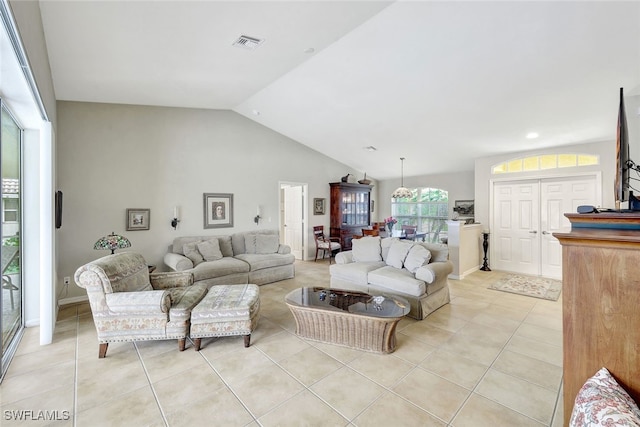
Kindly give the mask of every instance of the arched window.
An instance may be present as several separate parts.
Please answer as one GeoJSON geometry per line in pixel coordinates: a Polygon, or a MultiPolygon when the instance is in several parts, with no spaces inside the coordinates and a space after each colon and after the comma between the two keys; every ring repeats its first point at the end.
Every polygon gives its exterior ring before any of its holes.
{"type": "Polygon", "coordinates": [[[447,232],[448,206],[448,194],[447,190],[425,187],[411,189],[412,193],[412,198],[392,199],[391,204],[391,208],[392,216],[398,220],[397,229],[402,225],[416,225],[418,232],[426,233],[425,241],[440,243],[440,234],[447,232]]]}
{"type": "Polygon", "coordinates": [[[535,171],[569,167],[591,166],[599,164],[599,156],[595,155],[579,154],[548,154],[515,159],[500,163],[492,167],[492,174],[500,174],[535,171]]]}

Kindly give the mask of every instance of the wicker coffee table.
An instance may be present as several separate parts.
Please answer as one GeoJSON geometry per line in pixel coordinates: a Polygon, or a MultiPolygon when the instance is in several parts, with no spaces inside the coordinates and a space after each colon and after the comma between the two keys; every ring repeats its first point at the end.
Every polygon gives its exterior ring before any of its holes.
{"type": "Polygon", "coordinates": [[[296,321],[296,334],[301,337],[317,341],[340,345],[362,350],[381,353],[390,353],[394,351],[396,343],[395,336],[396,325],[402,317],[410,311],[409,302],[401,297],[386,295],[373,296],[362,292],[316,287],[295,289],[284,298],[296,321]]]}

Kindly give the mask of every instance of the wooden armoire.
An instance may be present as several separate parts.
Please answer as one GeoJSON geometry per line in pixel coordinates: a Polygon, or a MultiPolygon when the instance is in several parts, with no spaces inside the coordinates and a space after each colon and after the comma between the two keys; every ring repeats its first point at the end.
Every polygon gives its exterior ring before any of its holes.
{"type": "Polygon", "coordinates": [[[352,235],[362,235],[362,228],[370,227],[371,221],[371,185],[340,182],[330,183],[330,236],[339,238],[343,250],[351,250],[352,235]]]}
{"type": "Polygon", "coordinates": [[[573,226],[569,233],[553,233],[562,245],[563,281],[563,373],[564,425],[568,425],[576,395],[586,380],[595,374],[600,368],[605,367],[636,402],[640,401],[640,213],[625,213],[604,212],[591,214],[565,214],[573,226]]]}

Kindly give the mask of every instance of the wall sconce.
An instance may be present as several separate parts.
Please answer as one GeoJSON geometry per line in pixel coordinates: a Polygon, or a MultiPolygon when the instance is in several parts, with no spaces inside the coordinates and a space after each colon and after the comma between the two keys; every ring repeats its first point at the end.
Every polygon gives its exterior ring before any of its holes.
{"type": "Polygon", "coordinates": [[[180,221],[178,218],[178,209],[177,205],[174,209],[173,219],[171,221],[171,226],[175,229],[173,230],[177,229],[177,226],[180,221]]]}
{"type": "Polygon", "coordinates": [[[258,204],[257,209],[257,213],[255,217],[254,216],[254,221],[256,224],[257,226],[259,223],[260,218],[261,220],[260,211],[260,207],[258,204]]]}

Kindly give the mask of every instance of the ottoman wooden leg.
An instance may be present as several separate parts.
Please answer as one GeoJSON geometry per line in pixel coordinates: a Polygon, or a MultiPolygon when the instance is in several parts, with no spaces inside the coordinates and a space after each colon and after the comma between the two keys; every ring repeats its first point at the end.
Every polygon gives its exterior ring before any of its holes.
{"type": "Polygon", "coordinates": [[[195,351],[199,351],[200,350],[201,342],[201,338],[194,338],[194,345],[195,351]]]}
{"type": "Polygon", "coordinates": [[[178,340],[179,351],[184,351],[185,349],[185,345],[186,339],[184,338],[178,340]]]}
{"type": "Polygon", "coordinates": [[[244,336],[244,347],[246,348],[250,346],[250,341],[251,335],[249,334],[244,336]]]}

